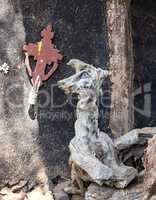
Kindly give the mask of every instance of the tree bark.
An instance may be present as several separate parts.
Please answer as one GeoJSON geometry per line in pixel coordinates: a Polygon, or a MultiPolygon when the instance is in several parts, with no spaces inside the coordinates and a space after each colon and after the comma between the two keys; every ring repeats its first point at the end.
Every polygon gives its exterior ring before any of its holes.
{"type": "Polygon", "coordinates": [[[126,0],[107,0],[107,22],[108,38],[109,50],[110,70],[112,73],[111,81],[112,81],[111,107],[110,112],[110,120],[109,124],[113,134],[116,137],[123,134],[127,132],[133,128],[134,120],[133,101],[133,97],[132,93],[133,89],[133,76],[134,72],[133,55],[132,41],[131,32],[131,25],[129,15],[129,9],[130,3],[126,0]]]}

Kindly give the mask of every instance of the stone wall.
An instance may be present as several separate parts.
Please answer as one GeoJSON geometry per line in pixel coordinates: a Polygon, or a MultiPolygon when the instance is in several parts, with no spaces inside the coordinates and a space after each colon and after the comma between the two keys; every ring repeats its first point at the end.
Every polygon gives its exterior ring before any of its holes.
{"type": "Polygon", "coordinates": [[[72,58],[77,58],[98,67],[105,68],[108,60],[107,51],[109,48],[111,79],[112,83],[104,83],[103,88],[104,93],[102,97],[107,96],[107,99],[101,98],[99,102],[100,114],[100,129],[109,132],[107,128],[108,122],[115,137],[125,133],[134,126],[133,97],[132,93],[133,89],[133,80],[134,70],[131,31],[130,12],[130,4],[125,0],[108,0],[106,5],[106,0],[96,0],[87,0],[83,1],[75,0],[66,0],[62,1],[58,0],[47,0],[43,1],[39,0],[11,0],[0,0],[0,23],[1,27],[0,42],[0,65],[6,62],[11,66],[11,70],[8,75],[0,74],[0,83],[1,87],[0,94],[0,110],[1,114],[0,125],[1,151],[0,155],[1,163],[0,175],[10,171],[5,181],[12,178],[11,173],[15,177],[25,171],[25,166],[33,160],[35,161],[34,166],[26,167],[26,172],[23,176],[30,174],[36,166],[40,167],[45,166],[48,171],[50,176],[56,176],[57,174],[68,175],[68,162],[69,154],[68,145],[71,139],[74,135],[75,108],[77,97],[73,96],[66,96],[56,85],[57,81],[69,76],[74,72],[65,64],[72,58]],[[17,65],[23,65],[23,61],[22,46],[24,42],[36,42],[40,40],[40,32],[48,23],[52,23],[55,33],[54,43],[59,50],[64,54],[64,58],[55,74],[44,85],[41,89],[39,97],[39,102],[38,119],[34,121],[30,120],[27,113],[27,97],[30,89],[30,85],[24,69],[25,68],[17,69],[17,65]],[[10,170],[9,166],[15,166],[10,170]],[[109,89],[112,87],[111,95],[109,89]],[[108,34],[105,32],[107,28],[108,34]],[[13,106],[19,104],[21,106],[13,106]],[[17,171],[17,166],[20,166],[17,171]]]}
{"type": "MultiPolygon", "coordinates": [[[[6,75],[0,74],[0,83],[1,87],[0,94],[0,149],[0,172],[1,182],[4,183],[15,181],[24,177],[33,177],[32,173],[36,173],[36,169],[45,166],[48,171],[50,176],[55,176],[58,174],[68,175],[68,163],[69,153],[68,146],[69,142],[74,135],[75,107],[76,98],[68,97],[72,100],[67,102],[67,96],[56,86],[57,81],[70,75],[74,72],[65,64],[72,58],[77,58],[96,66],[104,68],[107,58],[105,24],[105,1],[97,0],[95,5],[95,0],[84,0],[86,1],[73,0],[75,1],[67,0],[62,1],[58,0],[11,0],[0,0],[0,65],[6,62],[11,66],[10,74],[6,75]],[[40,32],[48,23],[52,23],[55,33],[55,37],[54,42],[56,46],[64,55],[64,59],[59,68],[52,78],[48,80],[42,88],[39,97],[39,102],[38,119],[34,121],[30,121],[27,111],[28,107],[27,102],[30,86],[24,67],[18,70],[17,65],[23,66],[24,57],[22,51],[23,42],[36,42],[40,40],[40,32]]],[[[101,128],[105,128],[103,113],[101,116],[101,128]]],[[[101,107],[101,110],[105,108],[101,107]]]]}
{"type": "Polygon", "coordinates": [[[10,66],[10,70],[8,74],[4,76],[3,72],[0,72],[0,187],[6,184],[13,185],[17,183],[21,180],[28,179],[32,185],[33,178],[35,181],[35,176],[38,170],[42,168],[44,165],[40,156],[39,149],[36,141],[38,130],[38,125],[36,121],[32,122],[29,118],[27,114],[27,100],[30,88],[29,80],[27,78],[26,74],[25,69],[22,65],[21,48],[25,39],[25,31],[23,23],[23,19],[20,8],[17,13],[10,1],[6,0],[1,0],[0,3],[0,65],[6,62],[10,66]],[[16,68],[19,64],[22,68],[16,68]]]}
{"type": "Polygon", "coordinates": [[[134,54],[134,66],[135,66],[134,70],[135,74],[134,81],[134,87],[136,95],[134,100],[135,104],[135,128],[139,128],[147,126],[156,126],[156,108],[155,104],[156,96],[156,89],[155,91],[156,85],[156,56],[155,52],[156,46],[156,37],[155,39],[156,31],[156,12],[155,14],[156,6],[156,2],[153,0],[145,1],[147,0],[133,0],[131,5],[132,25],[133,40],[134,54]]]}

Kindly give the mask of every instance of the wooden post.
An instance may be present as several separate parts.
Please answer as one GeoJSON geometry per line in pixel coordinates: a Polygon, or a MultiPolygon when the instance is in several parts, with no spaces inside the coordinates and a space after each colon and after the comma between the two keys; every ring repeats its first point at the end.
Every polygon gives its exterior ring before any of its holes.
{"type": "Polygon", "coordinates": [[[131,29],[131,25],[129,15],[129,11],[130,3],[126,0],[107,0],[107,19],[108,41],[109,46],[110,66],[110,71],[112,72],[112,76],[111,81],[113,82],[112,89],[111,102],[110,121],[109,125],[115,137],[123,134],[133,128],[134,121],[133,100],[132,96],[133,88],[133,72],[134,68],[133,59],[133,51],[132,44],[131,29]]]}

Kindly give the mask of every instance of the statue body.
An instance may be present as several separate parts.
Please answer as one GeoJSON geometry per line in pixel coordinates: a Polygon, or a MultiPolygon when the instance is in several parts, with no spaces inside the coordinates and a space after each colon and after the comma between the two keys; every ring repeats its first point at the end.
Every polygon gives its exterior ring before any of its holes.
{"type": "MultiPolygon", "coordinates": [[[[74,188],[75,179],[78,184],[77,184],[81,193],[83,188],[82,185],[83,181],[87,181],[89,180],[95,182],[100,185],[104,184],[118,188],[125,188],[135,177],[137,173],[136,169],[132,167],[125,166],[123,163],[119,163],[115,154],[115,148],[118,147],[106,133],[100,131],[98,127],[98,108],[97,103],[99,96],[100,92],[100,88],[104,79],[109,77],[110,73],[106,70],[100,69],[76,59],[73,59],[67,64],[73,67],[76,71],[76,73],[70,77],[65,79],[58,82],[59,86],[67,93],[74,93],[78,94],[78,102],[76,111],[77,115],[77,119],[75,123],[75,137],[71,141],[69,146],[71,154],[70,158],[70,162],[72,167],[72,183],[74,188]]],[[[132,140],[132,144],[135,140],[135,136],[138,140],[137,135],[133,134],[131,136],[132,140]]],[[[130,136],[124,137],[123,142],[125,143],[130,136]]]]}

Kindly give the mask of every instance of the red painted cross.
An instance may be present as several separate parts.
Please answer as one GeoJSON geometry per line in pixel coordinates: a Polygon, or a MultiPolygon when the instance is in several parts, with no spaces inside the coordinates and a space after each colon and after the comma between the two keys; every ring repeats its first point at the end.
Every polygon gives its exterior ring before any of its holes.
{"type": "Polygon", "coordinates": [[[24,51],[26,56],[25,61],[28,71],[29,75],[33,78],[31,79],[33,86],[35,83],[35,82],[39,76],[40,82],[41,82],[45,81],[50,78],[51,75],[55,72],[58,67],[58,61],[63,59],[63,57],[59,52],[59,50],[55,49],[53,43],[52,45],[52,40],[54,36],[54,32],[52,31],[52,27],[53,26],[49,25],[41,32],[41,37],[42,37],[41,41],[36,44],[30,43],[28,45],[24,45],[23,48],[24,51]],[[33,56],[35,61],[37,61],[34,70],[31,69],[29,60],[29,56],[33,56]],[[46,69],[47,65],[47,64],[52,66],[51,67],[48,73],[46,73],[46,69]]]}

